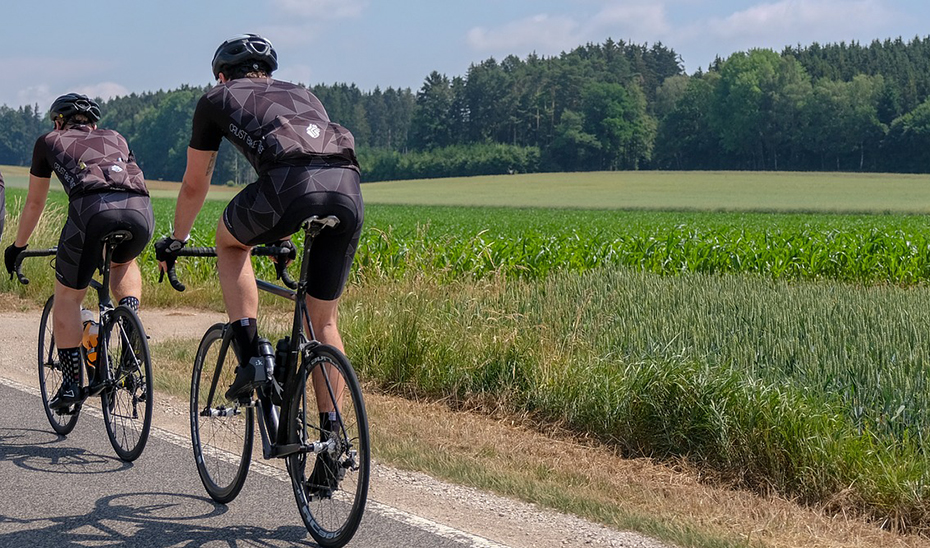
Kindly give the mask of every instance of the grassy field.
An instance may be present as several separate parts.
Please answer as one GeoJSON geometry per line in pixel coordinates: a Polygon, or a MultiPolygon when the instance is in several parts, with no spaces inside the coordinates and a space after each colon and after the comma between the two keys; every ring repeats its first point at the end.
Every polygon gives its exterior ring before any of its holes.
{"type": "MultiPolygon", "coordinates": [[[[889,527],[920,533],[930,531],[930,313],[930,246],[923,212],[930,203],[930,185],[923,177],[783,174],[619,174],[538,175],[365,185],[366,225],[341,319],[353,359],[365,380],[383,391],[464,408],[528,415],[543,424],[558,424],[634,456],[688,460],[729,483],[871,518],[889,527]],[[465,207],[491,197],[497,188],[497,202],[520,207],[465,207]]],[[[197,305],[221,308],[212,262],[185,261],[181,275],[191,288],[182,296],[147,281],[143,300],[150,306],[197,305]]],[[[196,244],[209,246],[227,191],[206,205],[193,234],[196,244]]],[[[0,287],[40,301],[52,279],[46,267],[25,289],[2,280],[0,287]]],[[[64,207],[62,192],[34,245],[53,243],[64,207]]],[[[155,199],[158,234],[166,233],[174,207],[171,199],[155,199]]],[[[155,280],[155,262],[148,249],[141,260],[146,280],[155,280]]],[[[23,190],[11,187],[9,204],[21,203],[23,190]]]]}
{"type": "MultiPolygon", "coordinates": [[[[930,179],[927,175],[772,172],[645,172],[553,173],[368,183],[363,185],[363,196],[367,204],[440,205],[457,206],[601,209],[625,209],[719,211],[918,213],[930,213],[930,179]]],[[[28,184],[28,168],[0,165],[7,187],[26,188],[28,184]]],[[[155,197],[176,197],[178,183],[148,180],[148,185],[155,197]]],[[[228,187],[213,186],[209,197],[227,201],[238,190],[228,187]]],[[[53,188],[60,188],[56,180],[53,188]]]]}
{"type": "Polygon", "coordinates": [[[605,209],[639,209],[662,210],[814,212],[892,212],[925,213],[930,211],[930,176],[919,175],[739,172],[602,172],[537,174],[373,183],[364,185],[363,193],[367,203],[421,205],[488,206],[605,209]]]}

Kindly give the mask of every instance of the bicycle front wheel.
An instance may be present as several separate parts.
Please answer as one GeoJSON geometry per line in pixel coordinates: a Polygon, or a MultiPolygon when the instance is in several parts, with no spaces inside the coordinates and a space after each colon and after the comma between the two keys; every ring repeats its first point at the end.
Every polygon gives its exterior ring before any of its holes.
{"type": "Polygon", "coordinates": [[[119,306],[110,312],[102,333],[109,378],[114,384],[101,392],[101,404],[107,433],[110,441],[118,456],[125,461],[133,461],[140,456],[147,442],[151,426],[154,393],[152,383],[151,361],[147,338],[140,320],[133,310],[124,306],[119,306]]]}
{"type": "Polygon", "coordinates": [[[49,401],[59,390],[63,382],[63,377],[55,343],[53,324],[53,295],[46,302],[40,321],[38,339],[38,371],[40,388],[44,409],[49,422],[55,432],[61,435],[66,435],[72,431],[76,424],[79,413],[80,406],[73,406],[64,413],[53,410],[49,407],[49,401]]]}
{"type": "Polygon", "coordinates": [[[354,535],[362,518],[367,498],[370,470],[370,455],[368,421],[360,386],[352,366],[343,353],[332,347],[323,345],[315,347],[304,361],[295,380],[297,389],[290,401],[288,419],[291,425],[290,442],[309,447],[312,443],[319,451],[297,453],[288,457],[287,466],[301,517],[314,540],[324,547],[344,546],[354,535]]]}
{"type": "Polygon", "coordinates": [[[196,353],[191,383],[190,404],[191,436],[197,470],[206,490],[214,501],[225,504],[235,499],[244,484],[251,460],[254,427],[253,408],[240,406],[236,401],[228,400],[224,394],[235,378],[236,357],[231,339],[223,337],[227,326],[215,323],[205,334],[196,353]]]}

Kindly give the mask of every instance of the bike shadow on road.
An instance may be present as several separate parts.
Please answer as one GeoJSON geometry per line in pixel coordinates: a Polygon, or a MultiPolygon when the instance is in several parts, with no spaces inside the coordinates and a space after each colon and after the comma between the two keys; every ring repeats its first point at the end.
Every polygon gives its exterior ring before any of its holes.
{"type": "Polygon", "coordinates": [[[9,461],[22,468],[33,471],[66,474],[104,474],[128,469],[132,467],[132,463],[123,461],[114,456],[100,455],[81,448],[56,445],[67,438],[51,432],[33,429],[0,428],[0,461],[9,461]]]}
{"type": "Polygon", "coordinates": [[[158,492],[110,495],[98,499],[93,510],[86,514],[32,519],[20,519],[0,514],[0,546],[48,546],[71,547],[102,546],[144,546],[148,548],[166,548],[203,546],[239,548],[249,546],[268,548],[292,546],[319,547],[309,539],[306,529],[299,526],[281,526],[271,529],[258,526],[223,524],[228,508],[207,498],[190,495],[158,492]]]}

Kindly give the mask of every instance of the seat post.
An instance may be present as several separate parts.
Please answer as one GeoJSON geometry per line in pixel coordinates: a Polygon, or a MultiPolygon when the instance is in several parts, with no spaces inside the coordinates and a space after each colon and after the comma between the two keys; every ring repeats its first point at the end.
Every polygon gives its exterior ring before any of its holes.
{"type": "Polygon", "coordinates": [[[109,289],[112,258],[115,248],[119,243],[132,239],[132,233],[126,230],[117,230],[108,234],[103,238],[104,250],[104,262],[101,266],[102,281],[101,286],[97,288],[99,305],[102,307],[112,307],[112,302],[109,289]]]}

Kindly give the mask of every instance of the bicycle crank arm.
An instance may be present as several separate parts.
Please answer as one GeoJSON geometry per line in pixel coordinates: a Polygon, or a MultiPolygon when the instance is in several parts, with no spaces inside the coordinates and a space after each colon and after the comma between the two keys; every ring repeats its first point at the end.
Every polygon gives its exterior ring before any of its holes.
{"type": "Polygon", "coordinates": [[[222,407],[220,408],[207,408],[203,410],[200,414],[200,416],[205,417],[219,417],[236,416],[242,414],[239,407],[230,408],[222,407]]]}
{"type": "Polygon", "coordinates": [[[297,443],[293,444],[276,445],[272,448],[271,455],[272,458],[284,458],[297,453],[320,453],[329,449],[331,442],[315,442],[305,445],[297,443]]]}
{"type": "Polygon", "coordinates": [[[104,380],[97,383],[90,385],[85,388],[87,395],[86,397],[88,398],[97,396],[105,390],[109,389],[115,386],[116,382],[112,380],[104,380]]]}

